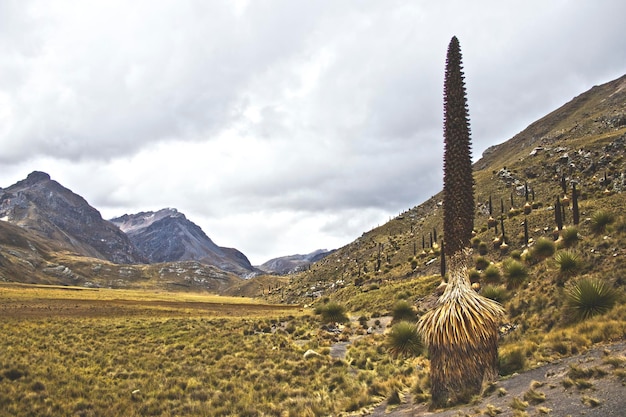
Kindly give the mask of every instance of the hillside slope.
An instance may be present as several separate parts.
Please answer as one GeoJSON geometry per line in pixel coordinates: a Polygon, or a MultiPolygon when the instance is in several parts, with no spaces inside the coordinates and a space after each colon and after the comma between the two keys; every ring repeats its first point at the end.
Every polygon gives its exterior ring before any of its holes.
{"type": "MultiPolygon", "coordinates": [[[[474,223],[478,241],[489,244],[491,261],[500,262],[508,255],[493,250],[491,241],[501,234],[501,225],[498,221],[498,233],[492,228],[488,229],[489,203],[491,198],[493,218],[504,213],[503,222],[510,251],[524,250],[523,225],[525,217],[521,211],[526,201],[525,188],[529,190],[529,202],[536,208],[527,216],[530,240],[536,240],[543,236],[551,237],[555,227],[553,207],[557,198],[571,193],[572,184],[576,184],[580,197],[583,223],[587,222],[593,211],[603,208],[610,209],[617,215],[623,211],[626,164],[625,154],[626,138],[626,75],[618,79],[593,88],[531,125],[511,139],[487,150],[474,165],[476,215],[474,223]],[[566,186],[566,193],[560,188],[563,181],[566,186]]],[[[345,286],[356,287],[354,291],[385,282],[439,274],[440,264],[438,245],[442,238],[442,197],[439,193],[421,204],[409,209],[387,223],[364,233],[361,237],[311,266],[310,270],[294,275],[284,291],[286,300],[292,302],[306,302],[317,296],[332,295],[345,286]]],[[[571,223],[571,206],[565,211],[566,223],[571,223]]]]}

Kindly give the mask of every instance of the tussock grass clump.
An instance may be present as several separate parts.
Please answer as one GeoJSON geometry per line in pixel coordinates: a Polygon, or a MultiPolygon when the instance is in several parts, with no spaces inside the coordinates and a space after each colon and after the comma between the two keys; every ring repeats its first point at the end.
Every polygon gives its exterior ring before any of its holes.
{"type": "Polygon", "coordinates": [[[501,375],[509,375],[519,371],[523,370],[526,364],[526,357],[522,348],[515,348],[505,352],[501,352],[499,356],[499,370],[501,375]]]}
{"type": "Polygon", "coordinates": [[[403,321],[410,322],[416,322],[418,319],[418,317],[414,307],[406,300],[400,300],[394,304],[392,311],[393,322],[399,322],[403,321]]]}
{"type": "Polygon", "coordinates": [[[597,378],[606,376],[607,372],[603,369],[599,367],[586,368],[575,365],[570,365],[567,374],[568,377],[575,380],[582,379],[588,379],[593,377],[597,378]]]}
{"type": "Polygon", "coordinates": [[[520,399],[521,398],[516,397],[515,396],[509,405],[510,409],[516,410],[523,411],[527,409],[529,405],[529,403],[520,399]]]}
{"type": "Polygon", "coordinates": [[[346,314],[346,310],[344,306],[336,302],[331,301],[321,307],[320,312],[323,321],[327,323],[337,322],[338,323],[343,323],[348,321],[348,318],[346,314]]]}
{"type": "Polygon", "coordinates": [[[479,271],[475,269],[472,269],[468,271],[468,276],[471,283],[479,282],[481,277],[481,275],[479,271]]]}
{"type": "Polygon", "coordinates": [[[546,399],[546,395],[542,392],[536,390],[532,388],[527,391],[523,394],[523,399],[531,404],[535,405],[544,402],[546,399]]]}
{"type": "Polygon", "coordinates": [[[574,245],[578,242],[579,238],[579,231],[578,227],[574,226],[569,227],[565,228],[561,231],[562,244],[566,247],[570,247],[574,245]]]}
{"type": "Polygon", "coordinates": [[[618,368],[622,366],[626,363],[626,357],[622,356],[609,356],[603,359],[603,363],[611,366],[614,368],[618,368]]]}
{"type": "Polygon", "coordinates": [[[553,240],[544,237],[540,237],[535,243],[532,248],[531,253],[531,257],[536,260],[542,260],[548,258],[554,254],[556,250],[556,246],[553,240]]]}
{"type": "Polygon", "coordinates": [[[614,221],[614,215],[608,211],[600,209],[592,214],[591,218],[590,227],[593,233],[599,234],[605,232],[608,225],[614,221]]]}
{"type": "Polygon", "coordinates": [[[528,276],[528,272],[525,266],[520,262],[514,259],[507,259],[503,264],[503,269],[504,275],[507,281],[508,286],[512,288],[517,288],[525,281],[528,276]]]}
{"type": "Polygon", "coordinates": [[[496,265],[492,264],[490,264],[484,271],[483,276],[486,282],[491,283],[499,283],[501,279],[501,274],[500,270],[496,265]]]}
{"type": "Polygon", "coordinates": [[[602,404],[602,401],[594,397],[583,395],[581,398],[581,402],[585,405],[592,407],[596,407],[602,404]]]}
{"type": "Polygon", "coordinates": [[[483,256],[478,256],[475,260],[475,266],[476,270],[482,271],[486,269],[490,264],[489,260],[483,256]]]}
{"type": "Polygon", "coordinates": [[[578,281],[566,290],[566,309],[571,318],[576,321],[582,321],[594,316],[604,314],[612,308],[617,300],[617,293],[605,282],[597,279],[585,278],[578,281]]]}
{"type": "Polygon", "coordinates": [[[480,242],[478,246],[478,253],[481,255],[486,255],[488,252],[488,246],[486,242],[480,242]]]}
{"type": "Polygon", "coordinates": [[[422,353],[424,346],[421,336],[418,332],[415,324],[404,321],[394,324],[390,332],[387,337],[387,346],[390,352],[396,357],[401,356],[407,357],[412,356],[418,356],[422,353]]]}
{"type": "Polygon", "coordinates": [[[508,293],[505,287],[499,286],[487,285],[481,290],[481,294],[485,297],[500,303],[504,302],[508,297],[508,293]]]}

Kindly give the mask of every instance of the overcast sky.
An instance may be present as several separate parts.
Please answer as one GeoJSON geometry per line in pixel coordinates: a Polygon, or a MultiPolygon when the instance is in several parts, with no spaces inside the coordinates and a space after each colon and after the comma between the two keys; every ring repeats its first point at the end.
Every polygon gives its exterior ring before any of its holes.
{"type": "Polygon", "coordinates": [[[471,125],[474,160],[489,146],[506,141],[534,121],[592,87],[626,74],[625,2],[621,0],[426,1],[256,0],[191,1],[139,0],[0,0],[0,187],[7,187],[38,169],[86,199],[107,218],[173,206],[199,225],[217,245],[239,248],[256,265],[274,257],[340,247],[401,212],[421,203],[442,189],[443,76],[448,42],[456,34],[462,49],[471,125]]]}

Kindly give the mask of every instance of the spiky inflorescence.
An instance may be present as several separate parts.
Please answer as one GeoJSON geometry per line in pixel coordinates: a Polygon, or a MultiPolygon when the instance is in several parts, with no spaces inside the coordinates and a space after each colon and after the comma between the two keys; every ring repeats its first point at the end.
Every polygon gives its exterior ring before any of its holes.
{"type": "Polygon", "coordinates": [[[473,177],[472,173],[469,119],[460,47],[458,39],[454,36],[450,42],[447,53],[444,87],[444,202],[444,236],[446,243],[446,254],[451,255],[465,247],[469,246],[473,227],[474,209],[473,177]]]}
{"type": "Polygon", "coordinates": [[[497,371],[498,327],[504,315],[504,309],[499,303],[484,297],[472,290],[468,273],[469,251],[459,251],[449,259],[449,280],[446,289],[438,301],[438,305],[421,317],[418,323],[418,329],[428,347],[430,359],[430,375],[432,402],[436,407],[469,400],[471,396],[480,393],[483,380],[495,378],[497,371]]]}

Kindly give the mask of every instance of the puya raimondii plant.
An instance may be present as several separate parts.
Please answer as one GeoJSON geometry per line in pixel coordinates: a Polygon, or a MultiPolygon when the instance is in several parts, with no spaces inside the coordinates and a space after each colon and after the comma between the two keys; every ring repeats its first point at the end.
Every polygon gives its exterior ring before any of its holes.
{"type": "Polygon", "coordinates": [[[448,283],[436,306],[421,317],[418,323],[418,331],[422,334],[428,349],[431,362],[430,370],[431,398],[434,406],[443,406],[466,401],[480,392],[483,381],[494,378],[497,374],[498,326],[504,311],[500,304],[477,294],[471,287],[468,269],[470,254],[467,249],[471,240],[474,217],[474,201],[469,120],[459,40],[454,36],[450,42],[447,53],[444,92],[444,229],[445,251],[449,258],[448,283]]]}

